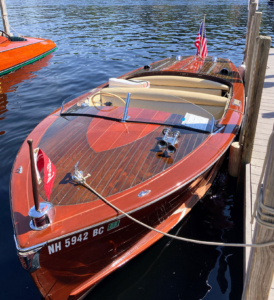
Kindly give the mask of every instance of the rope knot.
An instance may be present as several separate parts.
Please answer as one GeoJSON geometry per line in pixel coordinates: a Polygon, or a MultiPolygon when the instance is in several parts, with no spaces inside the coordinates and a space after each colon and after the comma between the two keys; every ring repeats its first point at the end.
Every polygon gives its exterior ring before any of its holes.
{"type": "Polygon", "coordinates": [[[86,175],[88,176],[83,176],[83,171],[79,171],[78,167],[79,163],[79,161],[78,161],[75,166],[74,168],[74,172],[72,176],[72,179],[78,183],[78,184],[85,185],[86,183],[86,179],[92,175],[88,174],[86,175]]]}

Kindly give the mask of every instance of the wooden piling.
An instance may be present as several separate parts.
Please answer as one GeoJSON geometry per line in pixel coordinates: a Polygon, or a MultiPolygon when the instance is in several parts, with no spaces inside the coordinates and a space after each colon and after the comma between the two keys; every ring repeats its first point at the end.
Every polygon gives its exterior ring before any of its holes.
{"type": "MultiPolygon", "coordinates": [[[[274,246],[268,246],[270,247],[256,248],[252,248],[250,255],[249,261],[242,298],[242,300],[265,300],[269,299],[269,295],[274,273],[274,246]]],[[[274,209],[274,139],[272,135],[271,138],[269,148],[269,156],[265,158],[267,167],[264,175],[263,190],[263,204],[273,209],[274,209]]],[[[261,225],[256,223],[253,243],[262,243],[274,241],[274,229],[270,229],[261,225]]],[[[265,221],[272,222],[269,218],[262,216],[262,220],[265,221]]],[[[261,210],[265,213],[263,209],[261,210]]]]}
{"type": "Polygon", "coordinates": [[[243,176],[243,171],[247,163],[250,163],[254,140],[259,111],[264,82],[267,64],[271,42],[271,37],[260,36],[256,38],[255,45],[254,53],[250,70],[251,76],[247,98],[246,112],[240,138],[240,142],[242,146],[241,165],[240,177],[243,176]]]}
{"type": "Polygon", "coordinates": [[[254,17],[256,11],[257,5],[255,2],[252,2],[250,5],[249,9],[248,20],[247,26],[246,39],[245,49],[244,54],[245,52],[244,57],[244,62],[246,62],[247,51],[249,46],[248,44],[249,40],[250,29],[251,27],[252,17],[254,17]]]}
{"type": "Polygon", "coordinates": [[[262,14],[261,12],[256,12],[254,16],[253,18],[252,16],[251,27],[249,37],[246,59],[246,63],[245,82],[245,91],[247,95],[248,93],[250,79],[252,63],[255,45],[255,40],[259,35],[260,26],[261,22],[262,14]]]}
{"type": "Polygon", "coordinates": [[[5,0],[0,0],[0,4],[2,16],[4,31],[9,35],[11,35],[9,24],[7,10],[5,0]]]}
{"type": "Polygon", "coordinates": [[[230,176],[234,177],[238,177],[239,166],[240,162],[241,154],[240,150],[241,150],[239,143],[240,142],[233,142],[230,147],[229,158],[228,171],[230,176]]]}

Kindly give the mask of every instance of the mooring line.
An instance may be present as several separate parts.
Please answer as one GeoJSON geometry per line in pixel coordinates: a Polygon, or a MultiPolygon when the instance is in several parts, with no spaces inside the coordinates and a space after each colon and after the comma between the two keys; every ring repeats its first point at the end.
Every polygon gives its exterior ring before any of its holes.
{"type": "MultiPolygon", "coordinates": [[[[234,46],[238,45],[238,43],[246,36],[246,32],[242,37],[237,40],[230,48],[220,53],[215,54],[219,56],[222,54],[227,52],[233,48],[234,46]]],[[[214,54],[213,56],[215,56],[214,54]]]]}
{"type": "MultiPolygon", "coordinates": [[[[118,211],[119,212],[138,224],[148,229],[156,232],[163,235],[177,240],[199,244],[215,246],[237,247],[254,247],[259,248],[268,246],[272,246],[274,245],[274,241],[272,242],[263,243],[259,244],[247,244],[231,243],[211,242],[180,237],[163,232],[148,225],[136,219],[117,207],[107,200],[100,194],[89,185],[88,185],[86,181],[86,177],[83,176],[82,172],[75,168],[75,170],[73,178],[77,183],[83,185],[96,195],[104,202],[111,207],[117,212],[118,211]]],[[[264,226],[263,224],[260,225],[264,226]]]]}

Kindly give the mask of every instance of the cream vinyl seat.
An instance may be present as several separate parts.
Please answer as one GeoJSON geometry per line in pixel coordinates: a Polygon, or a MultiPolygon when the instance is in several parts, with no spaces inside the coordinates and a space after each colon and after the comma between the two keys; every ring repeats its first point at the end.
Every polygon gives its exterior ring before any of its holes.
{"type": "Polygon", "coordinates": [[[195,104],[213,115],[215,119],[219,119],[222,117],[228,98],[220,95],[229,92],[229,87],[223,84],[199,78],[176,76],[147,76],[145,77],[139,77],[135,80],[142,80],[150,82],[150,88],[119,87],[105,88],[93,98],[93,102],[101,103],[111,102],[113,106],[123,106],[124,104],[116,97],[109,94],[113,94],[125,99],[126,99],[128,93],[131,93],[130,106],[134,107],[165,111],[167,112],[184,114],[187,108],[192,111],[195,110],[195,106],[185,104],[188,102],[195,104]]]}
{"type": "Polygon", "coordinates": [[[193,92],[210,94],[220,96],[225,92],[229,92],[229,86],[216,82],[200,78],[193,77],[173,76],[163,76],[151,76],[137,77],[136,80],[150,81],[150,88],[168,89],[172,89],[193,92]]]}

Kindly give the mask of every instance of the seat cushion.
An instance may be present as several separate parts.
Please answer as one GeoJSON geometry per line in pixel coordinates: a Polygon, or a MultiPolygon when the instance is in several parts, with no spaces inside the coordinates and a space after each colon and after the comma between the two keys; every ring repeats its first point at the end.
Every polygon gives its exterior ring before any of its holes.
{"type": "Polygon", "coordinates": [[[147,100],[151,101],[166,102],[182,102],[182,99],[195,104],[199,105],[218,106],[225,107],[226,103],[228,99],[225,97],[218,96],[207,94],[191,92],[186,91],[176,90],[167,89],[167,90],[152,88],[145,89],[131,88],[106,88],[101,91],[104,92],[111,93],[119,96],[125,99],[128,93],[131,92],[131,99],[147,100]]]}
{"type": "Polygon", "coordinates": [[[180,87],[197,88],[210,89],[214,89],[226,91],[229,91],[229,86],[216,82],[200,78],[189,77],[179,76],[145,76],[141,77],[135,78],[139,80],[149,81],[150,85],[159,86],[175,86],[180,87]]]}

